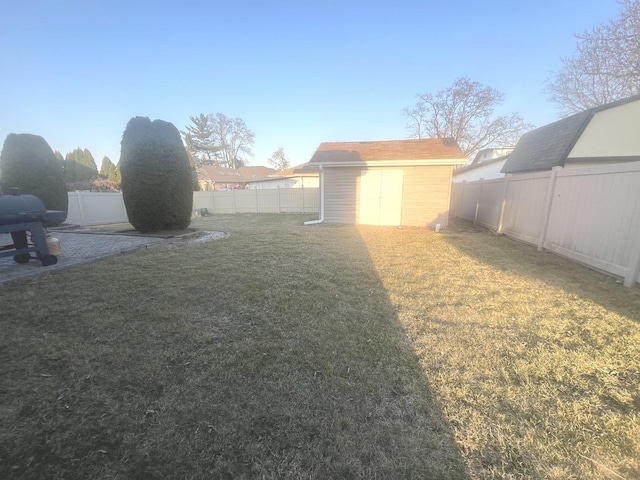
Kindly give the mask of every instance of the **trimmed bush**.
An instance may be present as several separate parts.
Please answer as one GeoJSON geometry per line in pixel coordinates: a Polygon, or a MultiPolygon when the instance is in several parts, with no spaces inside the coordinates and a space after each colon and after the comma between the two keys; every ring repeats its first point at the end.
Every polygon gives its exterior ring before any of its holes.
{"type": "Polygon", "coordinates": [[[48,210],[57,210],[68,211],[68,197],[62,167],[48,143],[40,136],[29,134],[12,134],[6,137],[0,157],[0,190],[4,194],[9,194],[12,187],[19,187],[22,194],[29,194],[36,195],[44,204],[48,210]]]}
{"type": "Polygon", "coordinates": [[[190,224],[193,200],[191,169],[178,129],[171,123],[160,120],[151,121],[145,117],[134,117],[128,123],[123,134],[121,145],[120,167],[122,178],[121,188],[129,222],[140,232],[154,232],[163,230],[184,229],[190,224]]]}

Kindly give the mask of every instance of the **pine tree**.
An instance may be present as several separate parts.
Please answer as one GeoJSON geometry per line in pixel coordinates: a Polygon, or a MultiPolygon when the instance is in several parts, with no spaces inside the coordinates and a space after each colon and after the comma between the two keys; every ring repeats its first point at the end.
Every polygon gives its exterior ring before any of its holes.
{"type": "Polygon", "coordinates": [[[91,153],[88,149],[82,149],[78,147],[74,151],[67,153],[65,161],[65,179],[67,183],[79,182],[80,181],[90,180],[98,175],[97,167],[94,159],[91,153]]]}
{"type": "Polygon", "coordinates": [[[100,173],[100,176],[114,183],[119,184],[119,177],[116,165],[108,158],[110,157],[105,156],[102,161],[100,173]]]}
{"type": "Polygon", "coordinates": [[[29,134],[10,134],[6,137],[0,157],[0,190],[7,195],[13,187],[19,188],[23,194],[32,194],[38,196],[48,210],[60,210],[67,211],[68,205],[68,198],[62,170],[59,161],[46,141],[40,136],[29,134]]]}

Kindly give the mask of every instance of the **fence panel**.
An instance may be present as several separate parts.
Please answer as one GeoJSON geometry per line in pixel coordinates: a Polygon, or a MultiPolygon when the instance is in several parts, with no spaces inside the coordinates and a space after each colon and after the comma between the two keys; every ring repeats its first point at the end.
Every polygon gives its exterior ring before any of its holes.
{"type": "Polygon", "coordinates": [[[258,210],[257,205],[257,199],[255,193],[248,190],[233,190],[232,193],[234,197],[235,213],[257,213],[258,210]]]}
{"type": "Polygon", "coordinates": [[[506,235],[554,252],[615,276],[623,277],[625,286],[631,286],[640,281],[640,162],[555,170],[551,172],[513,175],[502,181],[467,182],[453,185],[452,212],[455,216],[493,227],[504,203],[501,229],[506,235]],[[477,213],[473,213],[477,204],[477,213]]]}
{"type": "Polygon", "coordinates": [[[494,179],[490,180],[484,180],[481,185],[481,189],[478,202],[478,207],[476,223],[485,227],[493,229],[497,229],[504,192],[504,179],[494,179]]]}
{"type": "Polygon", "coordinates": [[[258,196],[258,213],[280,213],[280,189],[257,189],[255,190],[251,190],[251,192],[255,192],[254,194],[258,196]]]}
{"type": "Polygon", "coordinates": [[[464,185],[462,182],[452,184],[450,202],[450,212],[451,216],[462,218],[459,213],[462,209],[462,200],[464,185]]]}
{"type": "Polygon", "coordinates": [[[215,203],[213,195],[210,194],[213,192],[205,191],[194,191],[193,194],[193,209],[197,209],[206,208],[210,212],[215,212],[215,203]]]}
{"type": "Polygon", "coordinates": [[[466,220],[475,221],[476,215],[476,209],[478,197],[480,190],[480,181],[476,182],[462,182],[462,190],[460,194],[460,202],[458,208],[458,216],[466,220]]]}
{"type": "Polygon", "coordinates": [[[303,208],[304,190],[300,188],[296,189],[289,189],[285,190],[280,188],[279,197],[280,211],[284,213],[303,213],[303,208]]]}
{"type": "Polygon", "coordinates": [[[116,193],[112,192],[68,192],[69,208],[66,223],[82,225],[93,225],[115,223],[123,223],[128,222],[128,219],[121,192],[116,193]]]}
{"type": "MultiPolygon", "coordinates": [[[[319,188],[296,188],[291,189],[230,190],[226,191],[211,191],[193,192],[193,209],[205,208],[213,214],[256,213],[319,213],[319,188]]],[[[66,223],[81,225],[93,225],[115,223],[127,223],[128,219],[125,208],[122,193],[102,192],[77,192],[68,192],[69,206],[66,223]]]]}
{"type": "Polygon", "coordinates": [[[275,189],[232,190],[226,191],[214,191],[194,192],[194,209],[201,208],[206,208],[212,213],[319,213],[319,188],[277,188],[275,189]]]}
{"type": "Polygon", "coordinates": [[[544,248],[574,259],[598,269],[624,277],[640,246],[640,165],[614,165],[608,166],[562,170],[558,172],[553,198],[544,248]]]}
{"type": "Polygon", "coordinates": [[[548,183],[551,176],[550,172],[516,175],[509,177],[505,201],[505,207],[503,219],[503,233],[525,242],[537,245],[541,232],[548,183]]]}
{"type": "Polygon", "coordinates": [[[304,192],[302,198],[303,202],[303,206],[302,213],[320,213],[320,192],[319,188],[305,188],[301,190],[304,192]]]}

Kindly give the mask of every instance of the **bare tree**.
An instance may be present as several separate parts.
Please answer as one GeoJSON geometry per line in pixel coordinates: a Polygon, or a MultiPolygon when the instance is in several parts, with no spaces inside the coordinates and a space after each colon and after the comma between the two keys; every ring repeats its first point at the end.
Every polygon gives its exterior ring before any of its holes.
{"type": "Polygon", "coordinates": [[[457,78],[452,86],[434,93],[419,94],[417,103],[412,108],[405,108],[404,112],[408,120],[407,127],[410,138],[454,138],[466,156],[471,157],[481,149],[491,146],[514,146],[520,135],[534,127],[524,122],[519,114],[514,113],[509,116],[494,116],[494,109],[503,102],[504,94],[492,88],[484,86],[467,78],[457,78]]]}
{"type": "Polygon", "coordinates": [[[206,115],[202,114],[189,118],[193,125],[188,125],[185,131],[181,132],[188,152],[192,155],[198,168],[205,165],[219,165],[236,169],[248,163],[246,156],[252,156],[255,134],[246,125],[244,121],[238,118],[231,118],[219,113],[206,115]]]}
{"type": "Polygon", "coordinates": [[[281,146],[279,149],[275,151],[267,161],[274,169],[279,170],[284,170],[290,167],[290,161],[286,157],[284,150],[281,146]]]}
{"type": "Polygon", "coordinates": [[[621,0],[622,12],[618,18],[606,24],[597,25],[590,31],[577,35],[577,49],[574,56],[562,59],[563,67],[554,76],[548,84],[546,89],[550,99],[557,104],[561,113],[567,115],[575,113],[597,106],[640,93],[640,0],[621,0]]]}
{"type": "Polygon", "coordinates": [[[236,169],[248,163],[247,156],[253,156],[253,152],[252,148],[255,141],[255,133],[248,128],[244,121],[239,118],[231,118],[217,112],[215,116],[210,113],[209,118],[213,130],[212,137],[214,144],[220,147],[216,154],[218,163],[226,167],[236,169]]]}

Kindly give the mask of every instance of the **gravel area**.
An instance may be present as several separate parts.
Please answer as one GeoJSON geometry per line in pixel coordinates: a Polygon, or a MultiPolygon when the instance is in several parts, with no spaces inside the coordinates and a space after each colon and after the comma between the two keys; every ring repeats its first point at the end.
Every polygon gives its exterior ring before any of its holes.
{"type": "MultiPolygon", "coordinates": [[[[62,254],[58,256],[58,264],[45,267],[39,260],[33,259],[25,264],[19,264],[14,261],[12,256],[0,258],[0,283],[55,270],[70,266],[93,261],[101,258],[154,247],[162,245],[200,243],[215,240],[226,236],[225,232],[215,232],[205,231],[170,237],[149,236],[125,234],[103,233],[88,230],[70,231],[57,230],[49,232],[61,241],[62,254]]],[[[12,244],[11,236],[7,234],[0,234],[0,246],[12,244]]]]}

